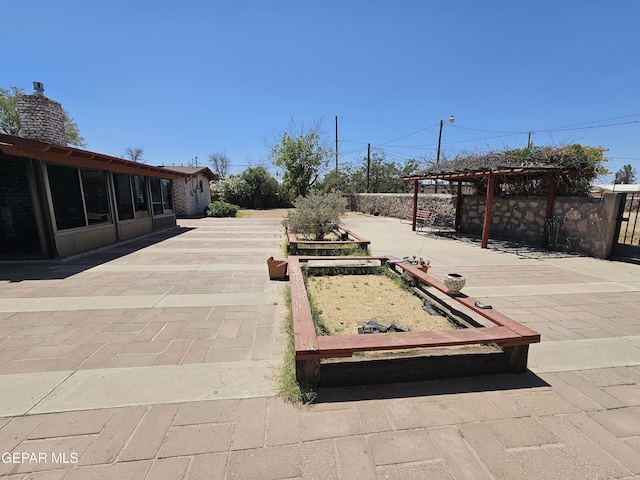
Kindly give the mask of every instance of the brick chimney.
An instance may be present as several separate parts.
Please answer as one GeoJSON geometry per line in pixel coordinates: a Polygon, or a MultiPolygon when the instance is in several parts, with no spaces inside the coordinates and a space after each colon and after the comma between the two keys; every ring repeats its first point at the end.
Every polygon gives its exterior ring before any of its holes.
{"type": "Polygon", "coordinates": [[[44,88],[42,83],[38,82],[33,82],[35,92],[31,94],[20,95],[17,99],[17,104],[20,121],[21,132],[23,137],[66,146],[67,145],[65,133],[63,110],[61,104],[44,96],[44,88]]]}

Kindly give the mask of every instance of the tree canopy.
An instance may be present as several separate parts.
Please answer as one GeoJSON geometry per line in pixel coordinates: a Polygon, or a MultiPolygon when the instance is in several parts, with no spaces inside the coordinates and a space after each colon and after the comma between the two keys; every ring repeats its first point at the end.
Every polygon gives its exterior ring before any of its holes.
{"type": "MultiPolygon", "coordinates": [[[[16,86],[12,86],[8,89],[0,87],[0,131],[9,135],[22,136],[20,125],[20,119],[17,104],[17,100],[19,96],[25,94],[24,90],[16,86]]],[[[71,118],[67,111],[63,109],[63,118],[65,129],[66,142],[70,145],[80,147],[86,146],[85,139],[80,134],[77,123],[71,118]]]]}
{"type": "Polygon", "coordinates": [[[281,133],[278,137],[277,143],[270,147],[270,158],[275,166],[281,169],[283,173],[283,180],[282,184],[283,192],[291,200],[301,196],[306,196],[310,189],[316,182],[327,165],[332,152],[331,148],[325,145],[322,138],[322,120],[314,123],[311,127],[307,128],[302,124],[298,125],[292,121],[287,130],[281,133]]]}
{"type": "Polygon", "coordinates": [[[417,162],[412,159],[407,160],[402,164],[387,160],[385,153],[381,151],[374,151],[369,160],[366,155],[353,162],[342,164],[338,170],[334,170],[326,174],[318,186],[319,189],[328,192],[336,190],[346,194],[362,193],[366,192],[373,193],[397,193],[408,192],[412,187],[403,181],[403,177],[409,175],[417,169],[417,162]]]}
{"type": "Polygon", "coordinates": [[[230,165],[230,160],[227,155],[223,152],[215,152],[208,155],[209,162],[212,167],[212,171],[217,174],[220,179],[223,179],[227,177],[230,165]]]}
{"type": "Polygon", "coordinates": [[[619,170],[615,173],[615,177],[614,184],[633,184],[636,180],[636,174],[635,170],[632,165],[628,164],[623,166],[623,168],[619,170]]]}
{"type": "Polygon", "coordinates": [[[124,154],[124,158],[135,162],[139,162],[143,161],[144,149],[144,145],[139,147],[126,147],[124,154]]]}
{"type": "Polygon", "coordinates": [[[276,179],[272,177],[264,167],[249,167],[239,174],[231,175],[227,178],[214,183],[211,188],[214,199],[218,199],[231,204],[249,208],[266,208],[279,206],[280,200],[280,187],[276,179]]]}

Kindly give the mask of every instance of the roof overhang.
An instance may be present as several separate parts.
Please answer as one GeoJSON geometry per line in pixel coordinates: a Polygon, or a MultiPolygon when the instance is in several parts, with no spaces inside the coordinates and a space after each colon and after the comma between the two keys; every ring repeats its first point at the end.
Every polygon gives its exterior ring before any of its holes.
{"type": "Polygon", "coordinates": [[[86,168],[102,169],[120,173],[132,174],[175,179],[185,176],[162,167],[158,167],[97,153],[66,146],[53,144],[30,139],[0,134],[0,151],[4,154],[41,160],[47,162],[86,168]]]}

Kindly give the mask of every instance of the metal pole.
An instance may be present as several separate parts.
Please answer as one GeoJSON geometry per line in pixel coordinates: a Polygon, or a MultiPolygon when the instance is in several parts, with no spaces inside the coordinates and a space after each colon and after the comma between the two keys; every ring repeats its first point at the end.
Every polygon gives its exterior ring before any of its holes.
{"type": "MultiPolygon", "coordinates": [[[[441,143],[442,133],[444,122],[444,120],[440,120],[440,125],[438,141],[436,165],[439,164],[441,148],[441,143]]],[[[436,179],[434,182],[434,193],[438,193],[437,192],[438,183],[436,179]]]]}
{"type": "Polygon", "coordinates": [[[338,170],[338,117],[336,114],[335,119],[335,146],[336,144],[335,153],[335,167],[336,173],[338,170]]]}
{"type": "Polygon", "coordinates": [[[436,164],[438,164],[440,159],[441,143],[442,134],[444,122],[443,120],[440,120],[440,126],[438,142],[437,155],[436,164]]]}
{"type": "Polygon", "coordinates": [[[370,183],[370,144],[369,142],[367,149],[367,167],[366,186],[366,192],[369,193],[370,183]]]}

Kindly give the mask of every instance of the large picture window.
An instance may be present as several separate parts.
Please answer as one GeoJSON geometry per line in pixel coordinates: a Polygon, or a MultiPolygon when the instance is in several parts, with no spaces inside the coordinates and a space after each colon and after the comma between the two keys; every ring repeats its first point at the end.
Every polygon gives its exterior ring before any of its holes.
{"type": "Polygon", "coordinates": [[[156,215],[172,213],[173,209],[172,186],[171,180],[167,179],[151,178],[150,180],[153,209],[153,213],[156,215]]]}
{"type": "Polygon", "coordinates": [[[106,172],[101,170],[85,169],[48,164],[47,173],[57,230],[63,230],[111,222],[111,216],[106,179],[106,172]]]}
{"type": "Polygon", "coordinates": [[[91,170],[81,169],[80,173],[88,224],[91,225],[110,222],[111,220],[106,179],[106,172],[101,170],[91,170]]]}
{"type": "Polygon", "coordinates": [[[131,178],[133,191],[134,201],[134,207],[136,212],[148,212],[147,192],[145,180],[145,177],[137,175],[133,175],[131,178]]]}
{"type": "Polygon", "coordinates": [[[77,168],[73,168],[54,165],[47,165],[47,171],[57,230],[62,230],[86,226],[83,202],[80,181],[77,168]]]}
{"type": "Polygon", "coordinates": [[[128,220],[134,218],[134,210],[131,186],[129,175],[123,174],[113,174],[118,215],[119,220],[128,220]]]}

